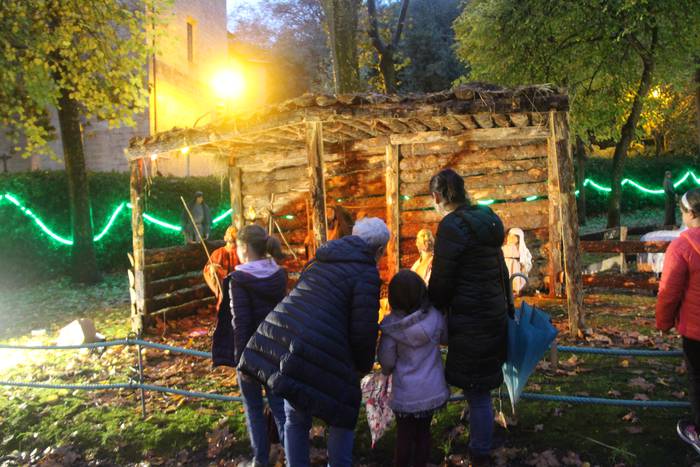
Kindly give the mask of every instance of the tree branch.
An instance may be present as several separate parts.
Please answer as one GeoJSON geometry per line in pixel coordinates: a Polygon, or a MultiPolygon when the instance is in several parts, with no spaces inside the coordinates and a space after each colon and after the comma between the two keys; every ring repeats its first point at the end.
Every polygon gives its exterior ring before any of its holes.
{"type": "Polygon", "coordinates": [[[377,49],[380,54],[386,54],[386,47],[383,43],[379,35],[377,16],[376,5],[374,0],[367,0],[367,4],[369,16],[369,33],[373,46],[377,49]]]}
{"type": "MultiPolygon", "coordinates": [[[[398,46],[404,25],[407,14],[409,4],[409,0],[402,0],[402,4],[400,13],[397,25],[392,41],[391,45],[392,49],[396,49],[398,46]]],[[[374,3],[374,0],[367,0],[370,2],[374,3]]]]}

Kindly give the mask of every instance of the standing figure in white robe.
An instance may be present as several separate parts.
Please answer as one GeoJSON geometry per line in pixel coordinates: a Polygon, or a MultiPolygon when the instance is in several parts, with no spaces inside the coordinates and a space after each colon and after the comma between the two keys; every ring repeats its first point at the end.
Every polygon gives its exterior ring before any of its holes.
{"type": "MultiPolygon", "coordinates": [[[[523,230],[519,228],[511,228],[508,232],[505,245],[502,248],[506,264],[510,276],[517,273],[527,276],[532,267],[532,256],[526,244],[523,230]]],[[[520,277],[515,277],[512,282],[512,287],[514,295],[519,295],[522,290],[526,285],[526,281],[520,277]]]]}

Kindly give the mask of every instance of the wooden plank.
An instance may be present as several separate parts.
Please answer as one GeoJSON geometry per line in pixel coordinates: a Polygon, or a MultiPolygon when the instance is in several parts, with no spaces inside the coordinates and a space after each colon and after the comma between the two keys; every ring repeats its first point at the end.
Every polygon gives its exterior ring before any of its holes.
{"type": "Polygon", "coordinates": [[[180,304],[202,299],[213,296],[213,295],[207,284],[200,284],[187,288],[179,289],[146,299],[150,315],[161,309],[176,306],[180,304]]]}
{"type": "Polygon", "coordinates": [[[174,306],[163,308],[148,315],[151,318],[159,315],[164,317],[167,319],[173,319],[191,315],[196,313],[198,310],[207,308],[210,305],[214,304],[216,301],[215,297],[206,297],[208,298],[198,299],[174,306]]]}
{"type": "Polygon", "coordinates": [[[326,200],[323,161],[323,136],[322,123],[319,121],[306,122],[306,143],[309,172],[309,183],[311,198],[311,208],[313,232],[315,243],[317,247],[325,243],[327,238],[326,200]]]}
{"type": "Polygon", "coordinates": [[[572,336],[577,336],[580,328],[584,326],[583,293],[579,241],[577,207],[574,193],[575,189],[573,161],[569,136],[568,113],[551,111],[549,115],[550,131],[551,129],[550,146],[555,151],[553,155],[556,159],[559,182],[559,218],[562,240],[562,249],[570,330],[572,336]]]}
{"type": "Polygon", "coordinates": [[[597,241],[581,240],[580,245],[581,251],[593,253],[621,253],[625,254],[648,253],[661,253],[665,252],[671,242],[667,241],[649,241],[625,240],[627,241],[613,240],[597,241]]]}
{"type": "Polygon", "coordinates": [[[192,287],[200,284],[204,284],[204,280],[202,274],[202,270],[198,270],[196,271],[192,271],[182,275],[164,278],[159,280],[155,280],[147,283],[146,288],[146,297],[152,297],[182,289],[192,287]]]}
{"type": "MultiPolygon", "coordinates": [[[[560,279],[563,268],[562,263],[562,238],[560,214],[560,199],[559,180],[558,161],[556,147],[556,143],[553,138],[549,138],[547,142],[548,167],[549,175],[547,185],[548,198],[549,204],[549,243],[548,247],[549,257],[549,261],[548,274],[550,278],[549,295],[551,297],[561,296],[562,292],[560,279]]],[[[544,119],[541,124],[544,125],[546,121],[544,119]]],[[[535,124],[536,117],[533,121],[535,124]]]]}
{"type": "MultiPolygon", "coordinates": [[[[449,166],[464,177],[469,177],[483,175],[489,175],[506,174],[520,172],[526,172],[534,169],[539,172],[546,173],[547,165],[547,161],[546,157],[532,159],[509,161],[506,163],[502,160],[496,160],[477,162],[464,164],[452,162],[449,166]]],[[[406,182],[429,181],[433,174],[432,171],[437,170],[440,166],[439,164],[431,165],[423,163],[417,164],[405,164],[404,167],[412,167],[401,170],[401,181],[406,182]]]]}
{"type": "Polygon", "coordinates": [[[201,259],[196,257],[164,263],[150,264],[145,265],[144,272],[147,282],[180,275],[186,273],[203,269],[203,268],[206,263],[206,258],[201,259]]]}
{"type": "MultiPolygon", "coordinates": [[[[506,175],[498,176],[500,183],[490,182],[488,177],[466,177],[465,181],[466,189],[473,200],[489,199],[506,199],[523,198],[535,195],[539,196],[548,195],[545,183],[546,178],[543,174],[529,182],[511,182],[506,175]]],[[[402,196],[411,196],[430,195],[427,181],[419,183],[401,183],[401,192],[402,196]]],[[[529,177],[517,177],[521,180],[529,180],[529,177]]]]}
{"type": "Polygon", "coordinates": [[[399,169],[400,155],[400,146],[390,145],[386,145],[386,152],[385,170],[386,202],[386,216],[387,226],[391,235],[387,247],[387,255],[388,273],[391,278],[398,271],[400,266],[400,226],[401,222],[400,215],[399,169]]]}
{"type": "Polygon", "coordinates": [[[637,274],[631,275],[609,274],[587,274],[582,276],[582,284],[588,287],[597,287],[609,289],[655,290],[658,290],[659,282],[654,274],[637,274]]]}
{"type": "Polygon", "coordinates": [[[148,313],[145,301],[146,281],[144,270],[145,265],[144,242],[144,227],[143,214],[144,208],[143,187],[144,183],[143,176],[143,160],[130,161],[130,202],[132,206],[131,218],[132,240],[133,276],[134,283],[131,307],[131,324],[132,332],[141,335],[144,329],[143,317],[148,313]]]}
{"type": "MultiPolygon", "coordinates": [[[[510,169],[501,161],[498,165],[494,163],[492,168],[461,166],[456,166],[452,165],[451,168],[461,175],[465,180],[465,184],[470,188],[482,188],[491,186],[544,182],[547,180],[547,170],[544,158],[537,165],[533,164],[528,168],[521,170],[510,169]]],[[[401,181],[405,183],[428,183],[434,173],[434,169],[428,170],[424,169],[405,172],[402,171],[401,177],[401,181]]]]}
{"type": "MultiPolygon", "coordinates": [[[[206,255],[200,244],[189,244],[162,248],[144,250],[145,259],[145,263],[149,265],[176,261],[184,259],[191,259],[195,258],[202,259],[206,259],[206,255]]],[[[210,251],[222,247],[225,243],[221,240],[207,240],[206,244],[210,251]]]]}
{"type": "Polygon", "coordinates": [[[232,209],[231,220],[231,225],[234,225],[238,230],[242,228],[244,220],[243,209],[242,184],[242,169],[236,166],[233,160],[230,160],[228,169],[230,196],[230,208],[232,209]]]}
{"type": "Polygon", "coordinates": [[[479,141],[518,140],[535,140],[546,139],[549,134],[546,128],[534,126],[530,127],[483,128],[468,130],[464,130],[460,132],[444,131],[432,131],[402,134],[392,134],[389,138],[391,143],[396,145],[405,144],[425,143],[447,141],[451,140],[464,142],[479,141]]]}

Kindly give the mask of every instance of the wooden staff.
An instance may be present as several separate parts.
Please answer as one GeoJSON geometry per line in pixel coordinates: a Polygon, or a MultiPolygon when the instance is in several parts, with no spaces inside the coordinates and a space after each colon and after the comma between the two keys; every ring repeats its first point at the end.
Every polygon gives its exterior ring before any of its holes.
{"type": "MultiPolygon", "coordinates": [[[[208,259],[208,265],[212,264],[211,257],[205,242],[199,230],[191,212],[187,204],[182,196],[180,198],[184,208],[192,224],[196,234],[203,248],[208,259]]],[[[215,275],[218,292],[217,295],[219,296],[223,296],[223,294],[220,283],[218,277],[214,274],[215,275]]]]}

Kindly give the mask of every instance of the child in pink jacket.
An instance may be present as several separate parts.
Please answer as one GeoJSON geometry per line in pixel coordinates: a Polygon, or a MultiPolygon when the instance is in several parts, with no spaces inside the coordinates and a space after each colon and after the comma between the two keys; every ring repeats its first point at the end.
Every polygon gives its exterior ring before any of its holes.
{"type": "Polygon", "coordinates": [[[692,407],[692,421],[682,420],[678,422],[677,429],[679,436],[700,454],[700,438],[698,434],[700,427],[700,189],[695,188],[685,193],[680,201],[680,207],[684,224],[688,227],[677,239],[671,242],[665,254],[663,271],[656,306],[656,328],[666,333],[674,326],[683,338],[683,350],[688,371],[689,383],[689,396],[692,407]]]}

